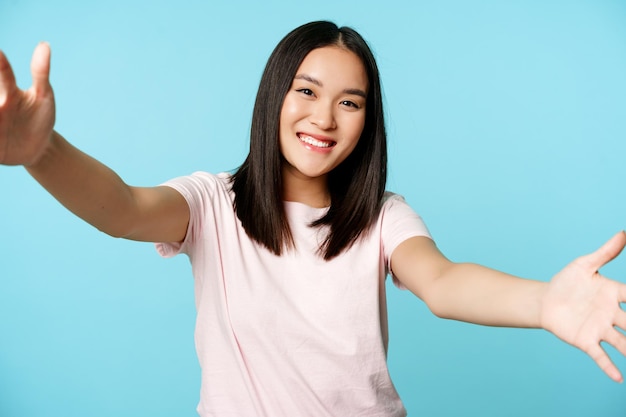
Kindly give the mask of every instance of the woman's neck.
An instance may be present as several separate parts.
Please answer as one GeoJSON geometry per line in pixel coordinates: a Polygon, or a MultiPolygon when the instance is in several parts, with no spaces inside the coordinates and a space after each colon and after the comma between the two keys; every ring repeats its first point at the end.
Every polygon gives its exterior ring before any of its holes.
{"type": "Polygon", "coordinates": [[[313,178],[304,176],[297,172],[292,172],[292,169],[284,166],[282,170],[282,184],[283,200],[302,203],[315,208],[322,208],[330,206],[330,194],[328,190],[327,180],[327,176],[317,177],[313,178]]]}

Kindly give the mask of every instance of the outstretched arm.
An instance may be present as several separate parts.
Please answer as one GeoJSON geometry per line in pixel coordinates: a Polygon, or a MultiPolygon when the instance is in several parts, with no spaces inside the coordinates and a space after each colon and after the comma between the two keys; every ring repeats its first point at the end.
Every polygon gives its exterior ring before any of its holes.
{"type": "Polygon", "coordinates": [[[626,302],[626,285],[605,278],[598,272],[600,268],[618,255],[626,244],[626,234],[621,231],[594,253],[578,258],[567,266],[548,283],[519,278],[475,264],[455,263],[445,258],[430,239],[419,237],[409,239],[398,247],[392,255],[391,264],[394,275],[410,290],[424,301],[436,316],[480,324],[498,326],[544,328],[558,337],[589,354],[605,373],[615,381],[623,382],[622,376],[599,343],[604,341],[614,346],[620,352],[626,356],[626,337],[614,327],[626,328],[626,312],[621,309],[620,302],[626,302]]]}
{"type": "Polygon", "coordinates": [[[53,129],[55,120],[55,106],[53,90],[49,82],[50,62],[50,47],[42,42],[36,47],[31,64],[33,84],[28,90],[21,91],[17,86],[12,69],[5,55],[0,50],[0,163],[7,165],[24,165],[30,174],[66,207],[80,217],[104,232],[113,236],[146,241],[180,241],[184,238],[189,217],[189,209],[183,197],[170,187],[156,187],[148,188],[128,186],[109,168],[75,148],[53,129]]]}

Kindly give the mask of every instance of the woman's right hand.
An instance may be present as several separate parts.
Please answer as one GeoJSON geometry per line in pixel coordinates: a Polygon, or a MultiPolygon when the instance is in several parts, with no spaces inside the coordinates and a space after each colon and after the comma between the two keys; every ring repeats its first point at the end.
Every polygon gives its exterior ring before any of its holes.
{"type": "Polygon", "coordinates": [[[20,90],[17,86],[14,74],[10,64],[4,53],[0,50],[0,164],[32,166],[37,163],[49,145],[55,121],[55,104],[53,91],[49,82],[50,60],[50,48],[48,44],[42,42],[35,48],[31,62],[32,86],[26,90],[20,90]]]}

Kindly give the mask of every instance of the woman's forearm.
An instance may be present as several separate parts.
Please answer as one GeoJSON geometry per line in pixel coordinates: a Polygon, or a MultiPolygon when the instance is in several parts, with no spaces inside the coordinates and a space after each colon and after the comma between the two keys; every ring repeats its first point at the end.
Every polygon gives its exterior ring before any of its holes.
{"type": "Polygon", "coordinates": [[[134,208],[132,190],[116,173],[98,161],[74,147],[57,132],[53,132],[49,145],[42,155],[35,164],[26,167],[29,173],[50,193],[67,208],[75,214],[105,233],[115,236],[124,236],[130,226],[130,219],[134,208]]]}
{"type": "Polygon", "coordinates": [[[519,278],[480,265],[468,263],[450,263],[440,276],[433,280],[424,295],[424,300],[434,314],[440,317],[486,325],[497,326],[536,328],[541,327],[541,309],[543,296],[548,283],[519,278]]]}

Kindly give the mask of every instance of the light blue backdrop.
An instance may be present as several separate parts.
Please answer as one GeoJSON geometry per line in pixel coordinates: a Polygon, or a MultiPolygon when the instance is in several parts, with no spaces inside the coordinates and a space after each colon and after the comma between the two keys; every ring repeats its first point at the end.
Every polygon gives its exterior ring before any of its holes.
{"type": "MultiPolygon", "coordinates": [[[[401,193],[425,219],[442,250],[452,259],[478,262],[519,275],[546,280],[573,258],[593,250],[626,224],[625,166],[626,140],[626,2],[602,0],[574,1],[414,1],[218,2],[112,0],[99,2],[0,0],[0,46],[13,62],[20,85],[29,86],[29,57],[38,40],[49,40],[53,51],[52,79],[58,103],[57,129],[79,147],[109,165],[132,185],[152,185],[196,170],[221,171],[236,168],[246,155],[251,111],[260,74],[272,48],[289,30],[309,20],[328,19],[357,28],[371,43],[382,72],[388,122],[390,157],[389,189],[401,193]]],[[[70,215],[20,168],[0,166],[0,417],[194,416],[199,387],[199,373],[193,343],[194,309],[190,268],[185,257],[161,260],[150,245],[111,239],[70,215]]],[[[485,328],[435,319],[417,298],[390,286],[390,369],[410,416],[625,416],[626,388],[608,380],[585,355],[542,331],[485,328]]],[[[622,257],[602,271],[625,282],[626,260],[622,257]]],[[[626,360],[609,350],[618,365],[626,372],[626,360]]]]}

